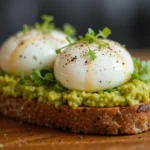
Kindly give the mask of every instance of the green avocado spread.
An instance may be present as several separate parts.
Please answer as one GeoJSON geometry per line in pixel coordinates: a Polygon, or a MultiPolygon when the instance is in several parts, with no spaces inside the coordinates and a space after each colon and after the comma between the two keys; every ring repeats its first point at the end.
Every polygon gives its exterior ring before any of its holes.
{"type": "Polygon", "coordinates": [[[149,101],[150,90],[150,86],[142,81],[135,79],[123,85],[112,90],[104,91],[100,91],[95,93],[91,93],[83,91],[69,90],[64,89],[63,91],[59,91],[55,90],[54,86],[38,85],[23,85],[19,83],[20,79],[21,78],[10,75],[6,74],[7,75],[0,75],[0,93],[1,93],[7,96],[18,97],[22,97],[27,100],[36,100],[39,102],[49,104],[47,105],[53,104],[56,106],[63,104],[67,104],[73,108],[75,108],[79,106],[100,107],[105,107],[124,106],[128,105],[132,106],[140,103],[141,102],[145,102],[149,101]]]}
{"type": "Polygon", "coordinates": [[[52,105],[58,106],[64,104],[68,104],[70,107],[75,108],[79,106],[96,107],[107,107],[124,106],[128,106],[126,105],[132,106],[140,103],[149,101],[150,97],[150,60],[146,62],[147,61],[140,61],[140,59],[135,58],[133,59],[134,65],[134,71],[132,75],[130,80],[126,83],[122,85],[115,88],[102,91],[94,92],[91,93],[83,91],[71,90],[66,89],[59,84],[56,80],[52,71],[48,69],[39,70],[33,69],[33,70],[29,77],[24,77],[24,75],[20,73],[20,77],[15,76],[0,72],[0,93],[7,96],[18,97],[22,97],[27,100],[31,101],[32,100],[36,100],[39,102],[44,103],[49,105],[54,104],[52,105]]]}

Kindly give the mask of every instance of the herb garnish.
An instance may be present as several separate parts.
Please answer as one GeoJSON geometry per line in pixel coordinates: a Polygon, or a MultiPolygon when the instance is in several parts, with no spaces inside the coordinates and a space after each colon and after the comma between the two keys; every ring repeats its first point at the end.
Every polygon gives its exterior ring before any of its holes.
{"type": "Polygon", "coordinates": [[[23,31],[25,34],[29,31],[33,29],[39,30],[40,31],[44,33],[48,33],[53,29],[55,28],[55,25],[52,21],[54,20],[53,16],[43,15],[42,14],[41,18],[43,22],[41,23],[36,22],[33,26],[25,25],[27,24],[23,25],[23,31]]]}
{"type": "Polygon", "coordinates": [[[90,59],[93,60],[97,58],[96,54],[95,53],[95,52],[90,49],[89,44],[94,42],[99,45],[97,46],[100,48],[109,46],[109,43],[105,42],[101,40],[98,39],[100,38],[104,38],[104,39],[108,37],[111,33],[111,30],[109,28],[105,27],[102,31],[100,30],[97,35],[91,28],[89,28],[87,33],[86,33],[84,37],[83,36],[79,36],[79,39],[76,41],[72,43],[67,37],[67,39],[69,43],[69,45],[63,47],[56,50],[56,52],[57,54],[61,52],[61,50],[69,46],[71,46],[80,42],[86,42],[88,47],[88,51],[89,50],[87,54],[90,59]]]}
{"type": "MultiPolygon", "coordinates": [[[[35,29],[44,33],[49,33],[51,30],[56,29],[54,30],[58,30],[62,31],[61,30],[56,28],[54,23],[53,22],[54,18],[53,16],[43,15],[41,17],[42,22],[41,23],[37,22],[33,25],[31,26],[25,24],[24,26],[23,24],[23,33],[25,34],[29,31],[33,29],[35,29]]],[[[75,28],[69,24],[64,24],[64,25],[63,29],[64,28],[63,32],[67,35],[73,37],[75,36],[76,32],[75,28]]]]}
{"type": "Polygon", "coordinates": [[[96,56],[95,52],[90,49],[89,44],[88,46],[88,50],[89,50],[87,54],[90,59],[93,60],[97,57],[96,56]]]}
{"type": "Polygon", "coordinates": [[[52,70],[48,68],[45,68],[41,70],[35,69],[33,69],[31,73],[28,77],[25,77],[21,71],[20,75],[20,79],[19,83],[22,84],[28,85],[33,84],[38,86],[43,85],[53,85],[55,90],[58,91],[63,91],[65,88],[60,85],[56,80],[54,76],[54,74],[52,70]]]}
{"type": "Polygon", "coordinates": [[[34,58],[32,59],[37,60],[37,57],[35,56],[32,57],[34,58]]]}
{"type": "Polygon", "coordinates": [[[140,58],[133,58],[134,66],[134,71],[132,75],[131,76],[132,81],[134,79],[138,79],[146,83],[150,83],[150,60],[146,61],[141,61],[140,58]]]}
{"type": "Polygon", "coordinates": [[[64,23],[63,29],[64,33],[72,37],[75,35],[76,35],[76,29],[71,25],[67,23],[65,25],[64,23]]]}

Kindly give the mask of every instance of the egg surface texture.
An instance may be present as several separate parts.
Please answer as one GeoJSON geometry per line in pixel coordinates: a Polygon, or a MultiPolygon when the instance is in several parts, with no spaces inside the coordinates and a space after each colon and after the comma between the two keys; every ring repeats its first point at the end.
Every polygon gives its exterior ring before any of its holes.
{"type": "Polygon", "coordinates": [[[56,78],[62,85],[68,89],[78,90],[92,92],[109,89],[112,88],[116,87],[126,82],[130,79],[131,75],[131,73],[133,73],[134,68],[132,59],[130,55],[125,48],[118,43],[115,42],[110,40],[102,40],[105,42],[110,43],[108,47],[99,48],[97,44],[93,43],[89,44],[90,49],[94,52],[95,52],[96,58],[97,59],[92,60],[88,57],[88,53],[89,49],[88,48],[87,43],[80,43],[70,46],[57,56],[54,67],[54,73],[56,78]]]}
{"type": "Polygon", "coordinates": [[[45,67],[49,67],[52,68],[54,64],[54,61],[57,55],[55,51],[55,50],[68,44],[67,39],[66,41],[66,36],[63,32],[55,30],[52,30],[50,33],[46,34],[36,30],[32,30],[26,33],[20,32],[6,40],[2,46],[0,50],[0,67],[3,71],[11,74],[18,75],[22,72],[27,76],[28,75],[32,72],[32,69],[39,69],[39,70],[45,67]]]}

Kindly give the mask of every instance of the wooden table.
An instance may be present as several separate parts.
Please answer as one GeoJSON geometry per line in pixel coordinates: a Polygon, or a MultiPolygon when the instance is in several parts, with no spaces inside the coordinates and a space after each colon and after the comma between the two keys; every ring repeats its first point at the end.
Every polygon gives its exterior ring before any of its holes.
{"type": "MultiPolygon", "coordinates": [[[[0,116],[0,150],[3,144],[3,149],[8,150],[6,149],[15,150],[19,149],[24,150],[34,150],[32,149],[39,150],[72,150],[87,150],[91,149],[96,150],[101,149],[106,150],[104,149],[111,150],[128,150],[126,149],[135,150],[143,150],[150,149],[150,131],[140,134],[136,135],[122,136],[100,136],[88,135],[78,134],[68,133],[63,131],[51,129],[45,127],[41,127],[17,121],[15,121],[6,117],[0,116]]],[[[139,56],[143,59],[149,59],[150,57],[150,51],[146,50],[148,51],[145,52],[140,51],[131,53],[135,56],[139,56]]]]}

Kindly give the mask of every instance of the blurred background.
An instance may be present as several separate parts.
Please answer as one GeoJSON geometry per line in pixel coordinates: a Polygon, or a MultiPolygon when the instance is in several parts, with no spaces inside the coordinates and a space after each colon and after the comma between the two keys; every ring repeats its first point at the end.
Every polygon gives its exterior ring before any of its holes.
{"type": "Polygon", "coordinates": [[[102,28],[106,26],[112,30],[112,34],[110,38],[119,42],[126,45],[126,47],[130,49],[143,48],[148,51],[147,47],[150,48],[150,0],[0,0],[0,44],[9,36],[14,33],[21,29],[23,24],[27,24],[32,25],[34,22],[39,20],[41,14],[47,14],[55,16],[55,23],[57,27],[62,28],[64,23],[69,23],[73,25],[78,31],[78,35],[85,34],[89,26],[90,27],[97,31],[102,28]]]}

